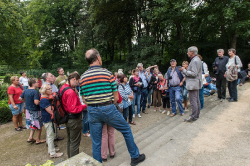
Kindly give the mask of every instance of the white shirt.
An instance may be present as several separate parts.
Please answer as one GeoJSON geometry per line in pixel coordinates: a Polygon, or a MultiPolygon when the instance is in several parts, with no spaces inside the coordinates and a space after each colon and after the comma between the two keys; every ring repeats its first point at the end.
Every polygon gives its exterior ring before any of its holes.
{"type": "Polygon", "coordinates": [[[203,68],[204,70],[204,74],[210,75],[209,74],[208,67],[206,63],[202,61],[203,68]]]}
{"type": "Polygon", "coordinates": [[[26,78],[21,76],[19,79],[20,84],[23,86],[29,86],[28,83],[28,78],[26,78]]]}
{"type": "Polygon", "coordinates": [[[240,68],[242,67],[242,63],[240,59],[236,54],[235,57],[231,58],[229,58],[227,65],[226,63],[226,68],[228,71],[228,67],[232,64],[235,64],[235,59],[238,67],[238,72],[240,72],[240,68]]]}

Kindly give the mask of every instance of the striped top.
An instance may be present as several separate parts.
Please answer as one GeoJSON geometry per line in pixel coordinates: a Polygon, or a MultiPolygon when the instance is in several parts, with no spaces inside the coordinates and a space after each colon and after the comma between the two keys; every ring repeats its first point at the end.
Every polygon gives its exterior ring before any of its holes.
{"type": "Polygon", "coordinates": [[[100,66],[90,66],[89,69],[82,74],[80,84],[80,95],[83,96],[87,104],[98,104],[114,100],[113,92],[117,92],[117,86],[113,74],[109,71],[105,69],[100,66]]]}

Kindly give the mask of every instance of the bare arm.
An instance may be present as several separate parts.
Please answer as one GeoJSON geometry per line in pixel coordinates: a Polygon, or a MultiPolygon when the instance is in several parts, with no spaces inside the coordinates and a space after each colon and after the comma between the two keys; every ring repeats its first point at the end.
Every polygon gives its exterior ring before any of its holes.
{"type": "Polygon", "coordinates": [[[24,99],[20,97],[19,98],[20,101],[24,101],[24,99]]]}
{"type": "Polygon", "coordinates": [[[34,104],[39,105],[40,101],[38,100],[34,100],[34,104]]]}
{"type": "Polygon", "coordinates": [[[113,101],[114,104],[117,103],[118,99],[119,101],[118,91],[114,92],[113,91],[114,99],[114,103],[113,101]]]}
{"type": "Polygon", "coordinates": [[[52,109],[50,105],[49,107],[45,108],[46,111],[51,114],[52,109]]]}
{"type": "Polygon", "coordinates": [[[85,100],[84,96],[82,96],[82,100],[84,104],[87,104],[85,100]]]}
{"type": "Polygon", "coordinates": [[[15,105],[13,97],[13,94],[8,94],[9,99],[14,109],[18,109],[19,108],[15,105]]]}

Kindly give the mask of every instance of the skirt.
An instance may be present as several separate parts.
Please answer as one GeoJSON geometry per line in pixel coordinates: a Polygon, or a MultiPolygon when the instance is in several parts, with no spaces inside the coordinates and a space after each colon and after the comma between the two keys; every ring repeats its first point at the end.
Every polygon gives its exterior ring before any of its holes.
{"type": "Polygon", "coordinates": [[[41,111],[35,111],[27,110],[26,108],[26,126],[28,129],[32,129],[36,130],[37,129],[41,129],[43,125],[41,113],[41,111]]]}

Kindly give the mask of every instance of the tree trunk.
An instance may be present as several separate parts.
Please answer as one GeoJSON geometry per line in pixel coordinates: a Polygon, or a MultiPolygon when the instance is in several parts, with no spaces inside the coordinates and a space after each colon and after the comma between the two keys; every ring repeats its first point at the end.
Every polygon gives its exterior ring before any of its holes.
{"type": "Polygon", "coordinates": [[[236,49],[237,39],[237,34],[235,33],[233,33],[231,37],[231,48],[232,48],[236,49]]]}

